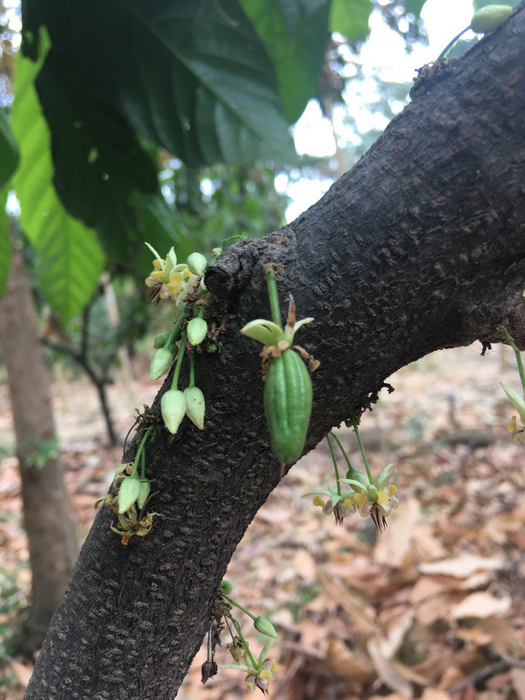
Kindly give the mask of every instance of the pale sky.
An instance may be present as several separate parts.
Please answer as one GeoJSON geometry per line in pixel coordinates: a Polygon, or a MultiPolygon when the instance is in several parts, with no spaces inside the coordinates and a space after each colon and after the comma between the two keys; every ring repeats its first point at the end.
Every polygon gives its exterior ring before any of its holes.
{"type": "MultiPolygon", "coordinates": [[[[384,23],[378,12],[373,14],[370,21],[371,33],[358,58],[362,65],[365,76],[379,75],[384,80],[401,83],[413,81],[417,68],[436,59],[451,39],[470,23],[473,12],[472,0],[428,0],[423,9],[422,15],[429,38],[429,46],[416,46],[410,55],[406,53],[403,39],[384,23]]],[[[294,129],[295,145],[299,153],[321,157],[335,155],[335,144],[332,126],[322,115],[318,104],[312,100],[294,129]]],[[[284,173],[276,177],[276,187],[281,192],[287,192],[292,201],[286,212],[286,218],[289,223],[318,200],[329,188],[334,180],[328,178],[324,180],[303,178],[291,182],[284,173]]],[[[373,115],[363,106],[374,94],[375,82],[371,79],[359,82],[359,95],[353,94],[351,81],[345,99],[361,133],[372,128],[385,129],[386,121],[382,114],[373,115]]],[[[335,112],[334,119],[336,129],[343,142],[345,138],[342,115],[335,112]]],[[[468,33],[462,38],[469,39],[472,35],[468,33]]],[[[400,102],[398,108],[400,112],[403,106],[400,102]]],[[[352,141],[349,134],[347,141],[352,141]]]]}

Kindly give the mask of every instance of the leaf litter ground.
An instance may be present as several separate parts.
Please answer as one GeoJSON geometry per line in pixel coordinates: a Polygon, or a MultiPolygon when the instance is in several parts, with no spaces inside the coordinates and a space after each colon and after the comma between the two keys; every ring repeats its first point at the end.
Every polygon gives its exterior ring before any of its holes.
{"type": "MultiPolygon", "coordinates": [[[[442,351],[408,366],[390,378],[396,392],[382,395],[378,406],[363,418],[361,430],[374,474],[390,461],[395,463],[401,504],[389,519],[387,532],[378,535],[371,521],[353,515],[339,528],[301,495],[321,483],[333,484],[330,456],[324,443],[297,464],[259,512],[237,550],[228,571],[236,600],[257,614],[267,613],[280,632],[274,655],[281,668],[269,694],[275,700],[352,700],[371,698],[442,700],[525,700],[525,446],[510,444],[506,427],[513,411],[498,382],[518,387],[518,377],[510,350],[497,348],[480,358],[478,345],[466,349],[442,351]]],[[[95,513],[92,503],[106,491],[121,449],[105,447],[103,425],[93,391],[84,381],[75,381],[74,389],[62,379],[54,384],[55,404],[68,486],[76,513],[80,540],[87,534],[95,513]]],[[[0,700],[21,700],[32,667],[25,656],[17,655],[9,635],[17,630],[30,589],[27,544],[21,522],[20,486],[15,457],[6,457],[2,463],[0,485],[0,652],[0,700]]],[[[234,700],[245,695],[242,675],[227,669],[202,687],[199,667],[206,657],[204,648],[197,656],[178,696],[179,700],[234,700]]],[[[111,401],[119,431],[124,434],[131,421],[130,404],[150,403],[155,390],[142,371],[131,392],[118,382],[111,389],[111,401]]],[[[6,385],[0,386],[0,446],[13,444],[6,385]]],[[[355,467],[362,467],[353,432],[344,428],[338,433],[355,467]]],[[[246,634],[255,650],[262,645],[246,625],[246,634]]],[[[218,663],[229,663],[227,649],[218,649],[218,663]]]]}

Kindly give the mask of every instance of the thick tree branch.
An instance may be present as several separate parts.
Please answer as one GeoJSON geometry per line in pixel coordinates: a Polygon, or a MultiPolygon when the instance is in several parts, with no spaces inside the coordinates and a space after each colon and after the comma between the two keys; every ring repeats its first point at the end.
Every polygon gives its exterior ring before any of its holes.
{"type": "Polygon", "coordinates": [[[300,316],[313,315],[316,322],[301,332],[300,342],[323,363],[314,378],[314,407],[306,449],[312,449],[333,426],[350,416],[357,416],[373,400],[387,377],[399,368],[439,348],[499,340],[497,326],[505,321],[520,344],[525,344],[522,292],[525,282],[525,8],[522,4],[505,26],[481,42],[467,56],[428,78],[411,103],[353,170],[338,181],[319,203],[277,234],[231,247],[208,274],[207,283],[235,316],[221,339],[222,353],[197,359],[197,383],[205,393],[208,409],[204,433],[186,421],[173,439],[164,434],[148,452],[148,473],[161,491],[152,507],[164,515],[147,537],[123,547],[109,528],[109,513],[99,513],[75,569],[73,580],[56,615],[26,696],[28,700],[86,698],[165,700],[174,696],[206,631],[217,586],[244,531],[279,479],[279,465],[271,452],[264,418],[257,343],[238,335],[243,322],[270,314],[261,270],[269,260],[282,264],[281,299],[293,292],[300,316]]]}

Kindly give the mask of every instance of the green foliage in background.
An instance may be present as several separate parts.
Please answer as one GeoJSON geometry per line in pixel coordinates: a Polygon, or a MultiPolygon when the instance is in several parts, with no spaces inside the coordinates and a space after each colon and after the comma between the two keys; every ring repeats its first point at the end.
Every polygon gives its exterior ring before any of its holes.
{"type": "Polygon", "coordinates": [[[96,233],[68,214],[57,195],[53,183],[53,165],[51,157],[49,129],[43,116],[33,83],[35,74],[39,71],[39,63],[35,63],[19,54],[16,63],[16,88],[14,106],[12,112],[12,128],[20,147],[20,164],[13,181],[21,206],[21,223],[38,256],[37,279],[47,301],[59,314],[64,323],[80,312],[90,300],[104,266],[104,257],[96,233]]]}
{"type": "Polygon", "coordinates": [[[24,0],[24,50],[33,58],[37,57],[39,29],[44,24],[51,38],[51,46],[36,84],[51,131],[56,188],[68,211],[97,229],[111,258],[115,256],[109,238],[118,239],[122,258],[127,256],[126,232],[137,227],[136,212],[130,202],[133,191],[153,196],[156,190],[155,169],[142,139],[166,150],[192,168],[221,163],[249,163],[259,159],[291,164],[297,159],[287,126],[298,118],[315,93],[330,29],[346,33],[354,40],[367,38],[371,0],[194,0],[182,0],[170,4],[163,0],[122,0],[109,4],[100,0],[88,4],[77,0],[64,2],[24,0]]]}
{"type": "MultiPolygon", "coordinates": [[[[241,0],[243,8],[253,25],[267,52],[274,64],[287,122],[292,124],[300,117],[309,99],[315,94],[318,78],[323,62],[326,46],[330,37],[328,26],[328,18],[330,7],[329,2],[313,3],[299,14],[298,8],[287,15],[283,14],[283,2],[279,0],[241,0]]],[[[282,162],[283,158],[280,153],[277,158],[282,162]]]]}
{"type": "MultiPolygon", "coordinates": [[[[17,56],[12,127],[20,145],[21,163],[13,182],[21,204],[21,224],[37,255],[37,280],[48,302],[65,325],[89,303],[104,265],[114,274],[147,274],[151,262],[142,242],[147,238],[159,251],[175,246],[179,257],[241,231],[254,235],[276,229],[282,222],[285,200],[277,196],[273,185],[274,167],[298,163],[288,126],[301,116],[309,100],[318,94],[318,77],[326,67],[326,48],[333,30],[345,35],[351,43],[367,39],[372,0],[177,0],[118,0],[114,2],[70,0],[22,0],[25,57],[17,56]],[[182,165],[175,168],[164,165],[175,160],[182,165]]],[[[422,2],[397,0],[392,5],[418,14],[422,2]]],[[[0,247],[6,247],[5,218],[0,216],[0,247]]],[[[0,292],[8,264],[0,265],[0,292]]],[[[0,109],[3,126],[8,121],[0,109]]]]}
{"type": "Polygon", "coordinates": [[[351,42],[364,41],[367,37],[369,33],[369,19],[372,8],[372,0],[332,0],[330,15],[330,31],[340,33],[351,42]]]}

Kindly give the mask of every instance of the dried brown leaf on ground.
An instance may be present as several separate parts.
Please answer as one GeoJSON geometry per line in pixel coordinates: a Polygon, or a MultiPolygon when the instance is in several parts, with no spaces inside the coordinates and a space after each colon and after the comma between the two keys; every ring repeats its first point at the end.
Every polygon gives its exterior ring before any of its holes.
{"type": "MultiPolygon", "coordinates": [[[[268,613],[280,634],[272,652],[281,667],[269,695],[280,700],[406,700],[411,696],[425,700],[525,700],[523,669],[509,665],[504,673],[498,665],[506,658],[525,659],[525,451],[509,442],[506,427],[513,410],[499,394],[499,380],[512,385],[516,372],[514,363],[502,367],[497,351],[481,359],[478,347],[436,353],[405,368],[389,380],[397,389],[392,395],[382,392],[378,406],[363,416],[362,427],[373,473],[394,462],[401,506],[388,520],[388,530],[379,535],[370,520],[353,515],[341,527],[300,496],[320,484],[335,485],[330,455],[323,443],[294,467],[261,509],[234,555],[227,576],[233,582],[236,599],[257,614],[268,613]],[[491,438],[472,450],[464,440],[481,429],[491,438]],[[479,682],[473,674],[487,670],[489,677],[479,682]]],[[[81,535],[86,535],[95,514],[92,503],[106,492],[122,451],[105,446],[103,422],[91,387],[81,380],[54,392],[68,488],[73,499],[81,535]]],[[[0,468],[0,567],[18,591],[8,612],[0,619],[14,630],[20,628],[30,588],[27,543],[22,529],[20,484],[15,457],[5,457],[0,468]]],[[[182,700],[241,700],[245,695],[243,673],[223,670],[204,687],[200,681],[200,665],[206,657],[203,650],[196,657],[180,694],[182,700]]],[[[125,392],[117,385],[108,388],[118,427],[123,435],[133,420],[125,392]]],[[[0,668],[0,700],[22,700],[23,694],[12,666],[5,659],[0,668]]],[[[0,444],[12,445],[12,429],[5,385],[0,385],[0,444]]],[[[343,428],[338,432],[354,466],[363,467],[353,431],[343,428]]],[[[144,373],[133,385],[139,404],[150,403],[155,391],[144,373]]],[[[226,634],[217,655],[218,663],[229,663],[226,634]]],[[[258,650],[261,644],[247,624],[250,644],[258,650]]],[[[12,654],[16,663],[30,667],[25,656],[12,654]]]]}

